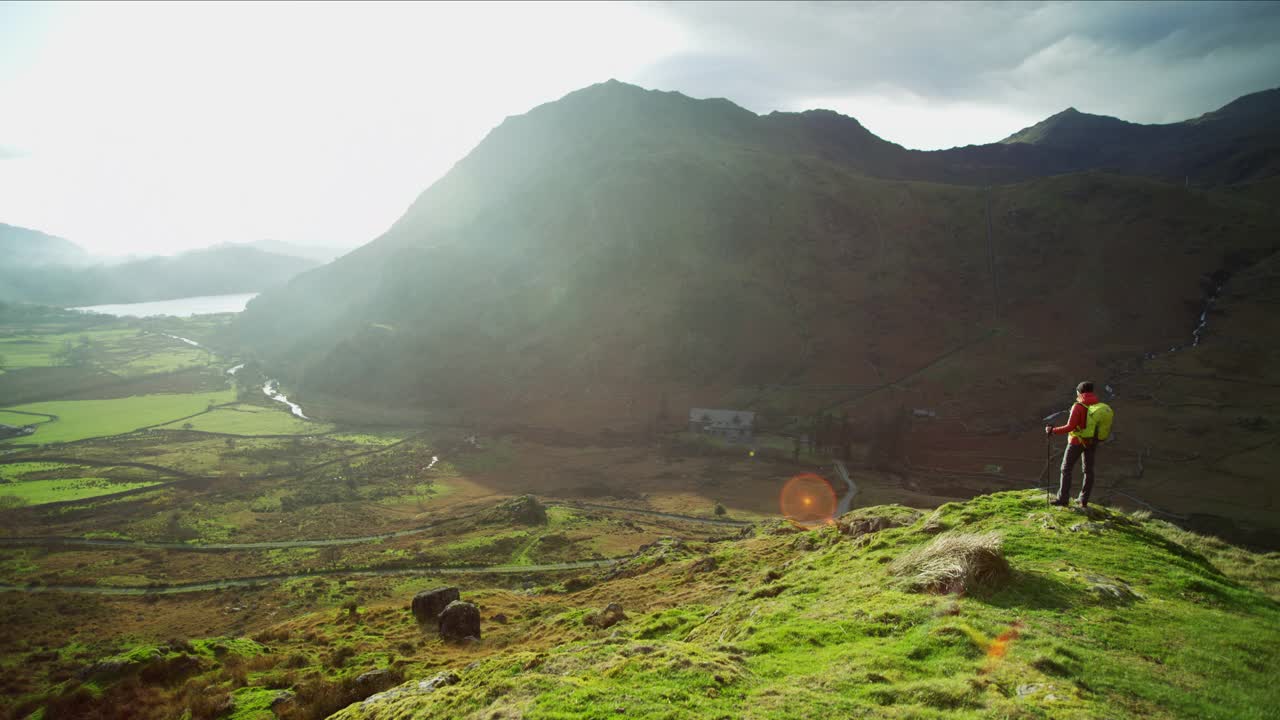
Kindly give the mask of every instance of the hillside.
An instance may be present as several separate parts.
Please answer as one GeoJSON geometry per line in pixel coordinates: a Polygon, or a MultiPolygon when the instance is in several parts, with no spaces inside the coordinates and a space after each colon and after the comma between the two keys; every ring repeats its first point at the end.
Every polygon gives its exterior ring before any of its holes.
{"type": "Polygon", "coordinates": [[[612,572],[613,579],[565,598],[563,612],[533,621],[525,636],[560,635],[556,646],[525,650],[519,644],[461,668],[453,684],[425,691],[416,679],[335,715],[341,720],[399,717],[717,717],[796,718],[831,716],[920,717],[1129,717],[1264,718],[1280,703],[1280,694],[1263,676],[1277,658],[1280,623],[1272,556],[1261,570],[1247,554],[1157,523],[1105,511],[1084,515],[1046,511],[1042,495],[1026,492],[984,497],[946,506],[927,516],[899,507],[865,508],[820,531],[800,532],[785,525],[761,528],[745,540],[701,545],[661,544],[612,572]],[[593,629],[589,610],[616,601],[631,614],[611,629],[593,629]],[[928,549],[951,547],[930,564],[928,549]],[[947,580],[951,567],[975,573],[947,580]],[[1004,558],[976,549],[1001,546],[1004,558]]]}
{"type": "Polygon", "coordinates": [[[46,266],[81,265],[88,263],[90,259],[87,253],[77,245],[68,240],[31,229],[0,223],[0,268],[30,268],[46,266]]]}
{"type": "Polygon", "coordinates": [[[271,253],[246,247],[221,247],[187,252],[171,257],[155,257],[113,265],[97,265],[89,267],[51,266],[31,268],[0,264],[0,301],[21,302],[66,306],[138,302],[194,296],[254,292],[283,283],[300,272],[316,266],[315,261],[271,253]]]}
{"type": "MultiPolygon", "coordinates": [[[[424,417],[504,427],[521,424],[589,432],[642,430],[680,419],[688,407],[736,407],[779,418],[845,411],[867,438],[885,418],[912,408],[933,408],[936,420],[907,422],[908,441],[893,463],[910,484],[946,498],[1011,487],[1041,472],[1040,418],[1062,409],[1080,377],[1113,385],[1134,424],[1124,426],[1106,476],[1111,488],[1178,515],[1206,514],[1278,530],[1273,483],[1239,480],[1225,496],[1199,480],[1175,428],[1205,428],[1169,419],[1168,406],[1204,397],[1145,391],[1160,363],[1194,363],[1212,347],[1224,313],[1255,317],[1268,301],[1259,285],[1212,309],[1205,344],[1163,359],[1155,355],[1188,345],[1214,286],[1246,275],[1275,252],[1280,223],[1266,182],[1245,191],[1208,191],[1153,179],[1090,171],[985,187],[871,177],[867,167],[898,151],[850,119],[826,112],[758,117],[723,100],[699,100],[607,82],[509,119],[415,203],[385,236],[252,301],[234,339],[268,365],[297,396],[337,411],[354,403],[413,409],[424,417]],[[1169,470],[1150,494],[1123,487],[1155,462],[1169,470]]],[[[1248,451],[1264,465],[1275,451],[1248,429],[1275,422],[1267,384],[1250,364],[1236,402],[1230,426],[1217,433],[1216,467],[1231,453],[1248,451]]],[[[1247,330],[1222,351],[1234,358],[1250,342],[1247,330]]]]}
{"type": "Polygon", "coordinates": [[[1244,96],[1218,110],[1183,122],[1160,125],[1140,125],[1105,116],[1086,114],[1070,108],[1003,140],[1002,144],[1009,146],[1030,146],[1058,153],[1057,172],[1097,169],[1158,177],[1203,187],[1262,180],[1276,175],[1280,167],[1280,131],[1276,131],[1274,119],[1280,114],[1280,88],[1244,96]]]}
{"type": "MultiPolygon", "coordinates": [[[[821,157],[766,141],[778,117],[759,118],[724,101],[700,101],[613,83],[589,88],[504,123],[446,177],[427,191],[384,237],[253,301],[243,318],[243,341],[272,362],[288,364],[306,392],[336,392],[529,415],[556,404],[555,417],[576,407],[586,416],[618,415],[628,396],[670,384],[672,391],[782,383],[872,386],[904,375],[944,353],[995,332],[1029,363],[1056,358],[1065,348],[1087,347],[1084,367],[1180,342],[1201,298],[1200,278],[1270,249],[1278,220],[1265,206],[1143,180],[1092,173],[992,188],[882,181],[865,176],[833,153],[821,157]],[[1085,288],[1107,299],[1086,316],[1068,311],[1085,288]]],[[[826,113],[798,116],[804,129],[860,155],[860,143],[883,150],[856,122],[826,113]]]]}
{"type": "MultiPolygon", "coordinates": [[[[19,714],[44,707],[46,717],[95,717],[113,707],[130,707],[134,717],[266,717],[362,720],[417,717],[498,718],[809,718],[814,717],[1267,718],[1280,699],[1266,672],[1280,659],[1279,558],[1245,551],[1146,517],[1097,508],[1089,513],[1048,508],[1041,493],[1023,491],[985,496],[923,512],[899,506],[863,507],[826,526],[808,531],[775,519],[709,540],[659,540],[618,563],[521,588],[499,576],[411,578],[387,590],[365,589],[354,576],[299,581],[292,592],[332,594],[326,609],[277,618],[236,635],[138,642],[96,659],[81,647],[29,656],[48,668],[51,694],[18,706],[19,714]],[[417,624],[408,606],[414,592],[444,584],[459,585],[463,599],[480,606],[480,639],[456,644],[417,624]]],[[[260,603],[231,590],[201,606],[214,616],[257,608],[260,603]]],[[[68,598],[59,602],[89,623],[103,623],[110,614],[100,605],[68,598]]],[[[153,595],[146,614],[176,614],[176,599],[153,595]]],[[[36,609],[23,598],[15,598],[17,618],[36,609]]],[[[22,668],[6,681],[21,688],[22,668]]]]}

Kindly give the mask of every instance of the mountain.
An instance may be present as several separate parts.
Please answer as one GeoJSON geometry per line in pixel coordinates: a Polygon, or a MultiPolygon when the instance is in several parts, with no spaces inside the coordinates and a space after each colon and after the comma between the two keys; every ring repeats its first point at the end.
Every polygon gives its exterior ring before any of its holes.
{"type": "Polygon", "coordinates": [[[1183,122],[1161,125],[1140,125],[1105,116],[1086,114],[1070,108],[1001,141],[1005,146],[1028,146],[1050,151],[1058,170],[1104,169],[1118,172],[1164,178],[1200,186],[1209,186],[1260,180],[1280,174],[1280,131],[1274,120],[1280,114],[1280,89],[1272,89],[1242,97],[1216,111],[1183,122]]]}
{"type": "MultiPolygon", "coordinates": [[[[880,140],[852,119],[825,112],[757,116],[724,100],[700,100],[611,82],[587,88],[507,120],[415,202],[384,236],[251,301],[237,328],[244,348],[267,362],[302,395],[415,407],[480,422],[594,429],[640,429],[669,410],[677,419],[689,406],[750,408],[775,417],[844,411],[865,427],[903,408],[934,408],[946,422],[914,426],[911,462],[930,468],[961,467],[996,484],[1016,481],[967,464],[966,448],[977,442],[1036,462],[1024,433],[1070,398],[1070,388],[1082,377],[1113,381],[1120,394],[1133,389],[1146,355],[1189,344],[1210,290],[1226,278],[1245,275],[1280,249],[1272,192],[1207,191],[1115,169],[1059,174],[1053,164],[1086,138],[1070,115],[1016,142],[930,153],[911,152],[880,140]],[[983,188],[979,179],[1021,174],[1031,179],[983,188]]],[[[1157,423],[1131,429],[1132,452],[1179,454],[1178,444],[1157,423]]],[[[1251,493],[1267,493],[1269,485],[1241,485],[1231,514],[1273,524],[1251,493]]],[[[1227,513],[1203,488],[1167,497],[1177,507],[1227,513]]],[[[1240,417],[1270,416],[1265,391],[1238,403],[1240,417]]],[[[1245,451],[1251,436],[1217,436],[1225,452],[1245,451]]],[[[1132,399],[1158,416],[1158,389],[1132,399]]],[[[1249,126],[1238,110],[1223,110],[1235,128],[1249,126]]],[[[1265,301],[1252,290],[1236,306],[1265,301]]]]}
{"type": "Polygon", "coordinates": [[[349,252],[352,247],[332,247],[300,244],[268,239],[264,239],[245,243],[228,243],[216,247],[246,247],[274,254],[307,259],[321,264],[326,263],[349,252]]]}
{"type": "Polygon", "coordinates": [[[66,306],[139,302],[193,296],[254,292],[283,283],[295,275],[317,265],[314,261],[242,247],[224,247],[186,252],[172,257],[156,257],[117,264],[88,267],[47,266],[35,268],[19,268],[0,265],[0,301],[13,301],[66,306]]]}
{"type": "Polygon", "coordinates": [[[0,267],[21,267],[26,268],[48,266],[69,265],[74,266],[86,264],[90,261],[88,254],[76,244],[60,237],[50,235],[36,230],[0,223],[0,267]]]}

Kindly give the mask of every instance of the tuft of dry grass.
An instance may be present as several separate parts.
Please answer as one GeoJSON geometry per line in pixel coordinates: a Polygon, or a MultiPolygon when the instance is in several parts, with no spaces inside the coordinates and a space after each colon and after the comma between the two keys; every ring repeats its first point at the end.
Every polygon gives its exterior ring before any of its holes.
{"type": "Polygon", "coordinates": [[[889,567],[892,574],[905,579],[908,587],[913,591],[964,594],[980,587],[995,587],[1009,578],[1011,573],[1002,551],[1002,538],[997,532],[983,534],[963,533],[949,533],[940,535],[930,542],[902,556],[889,567]]]}

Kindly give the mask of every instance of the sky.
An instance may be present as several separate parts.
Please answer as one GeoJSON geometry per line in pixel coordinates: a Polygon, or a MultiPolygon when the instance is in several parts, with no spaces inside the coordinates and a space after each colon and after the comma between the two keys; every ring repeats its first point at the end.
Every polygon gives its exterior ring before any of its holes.
{"type": "Polygon", "coordinates": [[[270,239],[308,245],[353,247],[383,233],[416,198],[505,118],[609,78],[698,97],[725,97],[757,113],[825,108],[853,116],[881,137],[920,150],[994,142],[1069,106],[1136,122],[1175,122],[1215,109],[1241,95],[1280,85],[1280,3],[803,3],[269,3],[0,3],[0,221],[61,235],[100,255],[163,254],[220,243],[270,239]]]}

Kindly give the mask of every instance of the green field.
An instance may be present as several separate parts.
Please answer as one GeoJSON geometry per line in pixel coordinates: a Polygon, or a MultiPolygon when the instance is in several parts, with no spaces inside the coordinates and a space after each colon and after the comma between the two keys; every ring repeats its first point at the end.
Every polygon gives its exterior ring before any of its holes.
{"type": "Polygon", "coordinates": [[[0,339],[0,357],[8,370],[65,366],[73,363],[64,353],[67,348],[87,348],[81,355],[84,366],[105,369],[123,377],[134,377],[202,365],[208,360],[208,352],[159,333],[143,333],[133,328],[88,330],[74,333],[30,334],[0,339]]]}
{"type": "Polygon", "coordinates": [[[4,424],[14,426],[22,426],[50,422],[49,418],[38,416],[4,411],[0,411],[0,424],[4,424]]]}
{"type": "Polygon", "coordinates": [[[67,344],[76,345],[83,336],[89,338],[91,344],[108,344],[113,345],[125,339],[136,335],[137,331],[128,329],[96,330],[76,333],[25,335],[8,338],[0,338],[0,356],[4,356],[4,365],[8,370],[30,367],[52,367],[65,364],[56,357],[67,344]]]}
{"type": "Polygon", "coordinates": [[[166,426],[170,429],[184,428],[189,422],[192,430],[207,432],[243,435],[303,435],[323,433],[332,429],[331,425],[303,420],[285,410],[245,404],[239,404],[217,409],[203,415],[166,426]]]}
{"type": "Polygon", "coordinates": [[[176,420],[202,412],[211,404],[221,404],[233,401],[236,397],[232,390],[208,393],[146,395],[112,399],[45,402],[19,406],[11,409],[56,415],[59,419],[55,422],[44,424],[34,435],[20,438],[20,442],[44,444],[115,435],[176,420]]]}
{"type": "Polygon", "coordinates": [[[0,497],[17,497],[23,504],[35,505],[109,495],[158,484],[152,481],[132,482],[116,482],[101,478],[71,478],[47,480],[38,480],[0,484],[0,497]]]}
{"type": "Polygon", "coordinates": [[[43,473],[73,468],[79,469],[85,466],[53,462],[41,462],[37,461],[5,464],[0,465],[0,483],[19,482],[26,476],[30,474],[43,473]]]}

